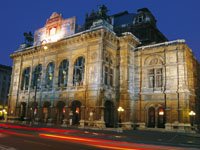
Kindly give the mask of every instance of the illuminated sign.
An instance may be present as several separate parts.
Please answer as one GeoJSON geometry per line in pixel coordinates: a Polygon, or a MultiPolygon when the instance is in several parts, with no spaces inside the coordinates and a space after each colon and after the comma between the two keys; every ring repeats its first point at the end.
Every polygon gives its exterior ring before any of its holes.
{"type": "Polygon", "coordinates": [[[42,28],[39,29],[35,31],[34,41],[34,45],[39,45],[44,43],[41,42],[45,41],[45,43],[55,42],[66,37],[71,35],[75,33],[75,31],[76,17],[69,18],[64,20],[62,17],[62,15],[55,12],[54,12],[49,19],[47,19],[46,25],[42,28]]]}

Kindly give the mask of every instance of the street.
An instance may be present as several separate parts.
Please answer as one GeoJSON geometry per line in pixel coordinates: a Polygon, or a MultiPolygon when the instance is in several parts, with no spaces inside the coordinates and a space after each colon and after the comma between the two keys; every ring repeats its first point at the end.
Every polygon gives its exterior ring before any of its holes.
{"type": "MultiPolygon", "coordinates": [[[[40,137],[22,134],[17,135],[5,133],[0,133],[0,150],[57,150],[55,149],[64,150],[73,150],[77,149],[82,150],[94,150],[94,147],[89,146],[85,144],[78,144],[75,142],[71,142],[60,140],[55,140],[43,138],[40,137]]],[[[95,149],[100,149],[96,147],[95,149]]]]}
{"type": "Polygon", "coordinates": [[[127,133],[120,134],[120,133],[109,134],[109,132],[103,133],[103,131],[97,132],[92,132],[84,130],[69,130],[65,129],[45,128],[27,127],[23,126],[15,125],[0,124],[0,150],[37,150],[35,149],[42,150],[57,150],[55,149],[64,150],[95,150],[101,149],[132,150],[141,149],[139,150],[149,149],[154,150],[159,149],[168,150],[172,149],[174,150],[199,149],[198,144],[194,145],[193,141],[194,142],[198,143],[199,138],[194,138],[192,137],[188,138],[185,135],[184,138],[177,138],[178,136],[171,137],[165,133],[161,133],[153,136],[152,137],[151,132],[144,132],[140,131],[140,136],[136,132],[135,136],[127,133]],[[184,140],[191,142],[187,144],[182,144],[185,142],[184,140]],[[167,139],[172,143],[166,143],[167,139]],[[158,139],[156,143],[155,139],[158,139]],[[177,145],[174,144],[177,143],[177,145]]]}

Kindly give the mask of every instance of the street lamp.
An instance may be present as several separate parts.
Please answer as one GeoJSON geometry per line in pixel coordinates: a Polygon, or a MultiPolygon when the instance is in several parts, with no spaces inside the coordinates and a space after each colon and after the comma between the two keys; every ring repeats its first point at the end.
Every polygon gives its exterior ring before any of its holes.
{"type": "Polygon", "coordinates": [[[193,129],[194,126],[194,118],[196,114],[193,110],[189,112],[189,116],[191,117],[191,125],[193,129]]]}
{"type": "Polygon", "coordinates": [[[36,104],[37,88],[38,88],[38,80],[40,80],[40,75],[41,75],[39,71],[39,66],[36,66],[35,71],[34,79],[35,77],[34,81],[35,80],[34,84],[35,90],[34,103],[33,114],[33,118],[35,122],[35,117],[37,112],[35,111],[37,111],[36,108],[37,107],[36,104]]]}
{"type": "Polygon", "coordinates": [[[117,108],[119,109],[117,109],[119,113],[119,127],[121,127],[121,112],[125,111],[124,110],[121,106],[119,107],[117,108]]]}
{"type": "MultiPolygon", "coordinates": [[[[36,110],[36,105],[37,89],[39,88],[38,86],[39,82],[41,85],[41,73],[42,75],[41,71],[42,71],[40,63],[40,53],[39,53],[38,64],[35,69],[34,76],[35,80],[34,78],[35,95],[34,99],[34,103],[35,107],[34,105],[33,116],[34,121],[35,119],[36,113],[38,113],[38,119],[41,119],[39,117],[41,109],[40,107],[41,107],[39,103],[38,108],[38,110],[36,110]]],[[[49,49],[48,48],[46,45],[47,41],[45,40],[41,40],[43,41],[39,41],[39,52],[40,52],[42,48],[45,50],[49,49]]],[[[39,86],[41,86],[40,84],[39,86]]],[[[40,120],[36,120],[38,121],[40,120]]],[[[37,47],[36,48],[37,50],[37,47]]]]}

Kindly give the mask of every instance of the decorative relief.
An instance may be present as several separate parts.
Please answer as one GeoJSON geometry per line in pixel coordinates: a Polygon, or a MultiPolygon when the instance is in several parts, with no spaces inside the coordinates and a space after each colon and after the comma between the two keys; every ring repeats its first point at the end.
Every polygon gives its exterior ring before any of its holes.
{"type": "Polygon", "coordinates": [[[90,83],[94,83],[97,82],[98,77],[97,70],[95,67],[90,67],[90,72],[89,70],[90,74],[90,78],[89,81],[90,83]]]}
{"type": "Polygon", "coordinates": [[[98,52],[93,52],[91,55],[91,59],[94,60],[96,59],[98,54],[96,53],[98,52]]]}
{"type": "Polygon", "coordinates": [[[161,56],[157,55],[153,56],[150,56],[146,58],[144,64],[147,65],[163,65],[164,63],[163,62],[163,58],[161,56]]]}
{"type": "Polygon", "coordinates": [[[15,69],[15,73],[16,75],[19,71],[19,68],[17,66],[15,69]]]}
{"type": "Polygon", "coordinates": [[[83,95],[81,94],[83,93],[78,93],[78,92],[74,94],[74,98],[77,99],[81,99],[83,95]]]}
{"type": "Polygon", "coordinates": [[[150,65],[162,65],[163,64],[161,60],[157,58],[155,58],[151,60],[149,64],[150,65]]]}

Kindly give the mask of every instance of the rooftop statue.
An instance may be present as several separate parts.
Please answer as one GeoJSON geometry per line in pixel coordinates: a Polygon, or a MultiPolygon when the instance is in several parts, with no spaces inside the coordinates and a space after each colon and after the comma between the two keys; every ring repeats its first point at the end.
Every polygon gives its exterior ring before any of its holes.
{"type": "Polygon", "coordinates": [[[98,5],[98,9],[97,13],[98,17],[102,18],[110,22],[110,19],[108,15],[107,14],[108,10],[109,11],[105,5],[99,6],[101,5],[98,5]]]}
{"type": "Polygon", "coordinates": [[[33,39],[32,33],[30,31],[29,33],[25,32],[24,31],[25,42],[26,44],[31,45],[32,45],[33,39]]]}

